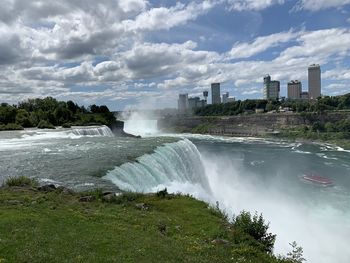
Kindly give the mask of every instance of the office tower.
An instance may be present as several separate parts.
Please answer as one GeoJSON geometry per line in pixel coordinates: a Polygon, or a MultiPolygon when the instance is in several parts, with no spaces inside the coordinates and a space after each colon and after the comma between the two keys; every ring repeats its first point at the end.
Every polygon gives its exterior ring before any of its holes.
{"type": "Polygon", "coordinates": [[[229,92],[227,92],[223,94],[222,97],[222,103],[227,103],[228,101],[229,96],[229,92]]]}
{"type": "Polygon", "coordinates": [[[320,66],[317,64],[312,64],[314,65],[310,65],[308,69],[308,83],[309,99],[313,100],[316,99],[321,96],[321,73],[320,66]]]}
{"type": "Polygon", "coordinates": [[[264,86],[263,91],[264,99],[273,100],[277,100],[279,99],[280,87],[280,82],[275,80],[271,80],[271,79],[270,75],[266,75],[264,78],[264,86]]]}
{"type": "Polygon", "coordinates": [[[287,89],[287,91],[288,99],[295,100],[297,100],[301,98],[302,89],[302,85],[300,81],[296,80],[288,82],[287,89]]]}
{"type": "Polygon", "coordinates": [[[212,83],[211,86],[212,100],[212,104],[219,104],[221,103],[220,92],[220,83],[212,83]]]}
{"type": "Polygon", "coordinates": [[[178,110],[182,112],[185,112],[188,108],[189,107],[188,102],[188,94],[179,94],[178,105],[178,110]]]}

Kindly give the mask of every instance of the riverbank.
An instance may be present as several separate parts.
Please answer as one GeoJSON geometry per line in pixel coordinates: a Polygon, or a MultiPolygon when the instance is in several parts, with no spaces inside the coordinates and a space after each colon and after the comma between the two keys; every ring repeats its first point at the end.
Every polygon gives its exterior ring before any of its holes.
{"type": "Polygon", "coordinates": [[[75,193],[65,188],[56,188],[50,185],[39,188],[28,185],[17,186],[19,181],[15,181],[13,187],[0,187],[0,258],[1,262],[186,262],[289,262],[285,260],[279,259],[265,251],[264,247],[255,239],[229,222],[227,216],[215,208],[210,207],[205,203],[189,196],[171,195],[164,191],[153,194],[147,194],[127,193],[117,196],[111,193],[98,190],[85,193],[75,193]]]}
{"type": "Polygon", "coordinates": [[[158,120],[158,126],[159,130],[166,132],[203,134],[212,135],[236,137],[250,137],[273,138],[295,141],[300,141],[317,142],[335,144],[343,148],[350,149],[350,113],[346,112],[329,112],[331,113],[315,114],[311,113],[307,114],[299,113],[293,113],[255,114],[235,116],[172,116],[158,120]]]}

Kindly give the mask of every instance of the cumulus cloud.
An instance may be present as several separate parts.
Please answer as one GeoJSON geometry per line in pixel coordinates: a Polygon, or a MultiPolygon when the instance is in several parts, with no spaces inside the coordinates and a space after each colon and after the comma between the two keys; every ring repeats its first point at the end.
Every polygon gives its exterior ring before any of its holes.
{"type": "Polygon", "coordinates": [[[249,43],[243,43],[237,42],[228,54],[232,59],[244,58],[248,58],[255,55],[267,50],[267,49],[272,48],[278,46],[283,43],[286,43],[294,39],[301,32],[297,33],[291,31],[286,32],[282,32],[256,38],[253,42],[249,43]]]}
{"type": "Polygon", "coordinates": [[[229,5],[229,9],[231,10],[242,11],[247,11],[245,10],[252,11],[259,11],[267,8],[271,6],[276,4],[280,5],[285,3],[285,0],[226,0],[229,5]]]}
{"type": "Polygon", "coordinates": [[[350,0],[300,0],[295,7],[295,10],[300,10],[305,9],[303,10],[318,11],[324,9],[332,8],[336,8],[344,6],[350,4],[350,0]]]}
{"type": "MultiPolygon", "coordinates": [[[[219,51],[205,49],[206,40],[212,36],[204,36],[198,44],[191,40],[185,40],[174,43],[170,37],[160,38],[156,40],[147,37],[155,32],[170,36],[173,28],[183,26],[196,20],[209,12],[215,7],[226,8],[236,12],[243,11],[259,11],[274,5],[281,5],[286,2],[282,0],[225,0],[183,1],[164,6],[157,5],[150,1],[142,0],[74,0],[51,1],[37,0],[3,0],[0,12],[0,92],[2,99],[15,102],[20,99],[36,96],[55,96],[61,98],[80,98],[84,101],[104,100],[115,101],[137,100],[147,96],[170,100],[163,94],[176,94],[181,90],[191,93],[193,89],[198,93],[202,87],[209,87],[211,82],[221,82],[234,83],[243,95],[259,95],[258,87],[262,77],[267,73],[280,80],[305,79],[307,65],[313,63],[327,64],[336,61],[342,61],[349,57],[350,48],[350,33],[348,28],[334,28],[311,31],[291,29],[268,35],[259,36],[247,42],[230,43],[230,48],[219,51]],[[276,52],[271,59],[257,60],[254,56],[276,47],[276,52]]],[[[323,75],[334,81],[349,80],[347,68],[327,72],[323,75]]],[[[342,6],[347,1],[328,1],[328,6],[342,6]]],[[[300,4],[306,9],[308,1],[303,0],[300,4]]],[[[327,2],[317,1],[324,8],[327,2]]]]}

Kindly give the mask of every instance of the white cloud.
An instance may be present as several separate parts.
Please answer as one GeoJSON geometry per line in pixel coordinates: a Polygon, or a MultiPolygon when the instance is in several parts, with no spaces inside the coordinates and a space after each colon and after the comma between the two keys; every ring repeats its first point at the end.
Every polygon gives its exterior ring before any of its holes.
{"type": "Polygon", "coordinates": [[[242,11],[250,10],[255,11],[259,11],[267,8],[273,5],[280,4],[278,5],[284,4],[285,0],[226,0],[229,5],[229,9],[231,10],[242,11]]]}
{"type": "Polygon", "coordinates": [[[283,32],[261,37],[256,38],[252,43],[241,43],[239,42],[235,44],[231,50],[228,55],[233,59],[244,58],[248,58],[252,56],[267,50],[267,49],[278,46],[282,43],[286,43],[290,41],[296,37],[300,33],[294,33],[292,30],[287,32],[283,32]]]}
{"type": "Polygon", "coordinates": [[[301,9],[313,11],[318,11],[324,9],[332,8],[336,8],[344,6],[350,4],[350,0],[300,0],[294,9],[297,10],[301,10],[301,9]]]}

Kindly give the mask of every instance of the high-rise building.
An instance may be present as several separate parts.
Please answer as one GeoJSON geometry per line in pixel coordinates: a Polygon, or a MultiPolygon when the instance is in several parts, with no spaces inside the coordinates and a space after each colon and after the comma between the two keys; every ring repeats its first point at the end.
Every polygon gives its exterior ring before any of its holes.
{"type": "Polygon", "coordinates": [[[198,107],[200,107],[200,98],[198,97],[194,97],[192,98],[188,98],[188,103],[189,109],[194,109],[198,107]]]}
{"type": "Polygon", "coordinates": [[[227,101],[229,97],[229,92],[227,92],[223,94],[222,97],[222,103],[225,103],[223,104],[227,103],[227,101]]]}
{"type": "Polygon", "coordinates": [[[233,102],[235,101],[235,98],[234,97],[230,97],[229,94],[229,92],[227,92],[223,94],[222,97],[222,103],[225,103],[223,104],[233,102]]]}
{"type": "Polygon", "coordinates": [[[300,96],[301,100],[309,100],[309,93],[307,92],[301,92],[301,98],[300,96]]]}
{"type": "Polygon", "coordinates": [[[313,99],[312,100],[316,99],[321,96],[321,70],[319,65],[317,64],[313,64],[308,67],[308,83],[309,99],[313,99]]]}
{"type": "Polygon", "coordinates": [[[188,94],[179,94],[178,105],[178,109],[180,112],[184,112],[189,108],[188,101],[188,94]]]}
{"type": "Polygon", "coordinates": [[[299,99],[301,98],[302,88],[302,83],[300,81],[296,80],[288,82],[287,89],[288,99],[295,100],[299,99]]]}
{"type": "Polygon", "coordinates": [[[275,80],[271,80],[271,79],[270,75],[266,75],[264,78],[264,86],[263,91],[264,99],[272,100],[276,100],[279,99],[280,95],[280,82],[275,80]]]}
{"type": "Polygon", "coordinates": [[[220,92],[220,83],[212,83],[211,86],[212,100],[212,104],[219,104],[221,103],[220,92]]]}

